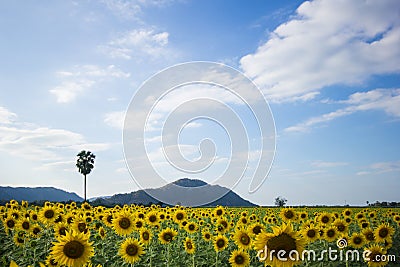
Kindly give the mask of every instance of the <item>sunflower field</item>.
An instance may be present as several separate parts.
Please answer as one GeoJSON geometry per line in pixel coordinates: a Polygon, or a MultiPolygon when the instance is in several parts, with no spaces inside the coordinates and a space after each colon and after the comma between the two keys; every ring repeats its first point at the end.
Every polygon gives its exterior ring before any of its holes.
{"type": "Polygon", "coordinates": [[[46,202],[43,207],[31,205],[26,202],[11,201],[0,208],[0,266],[156,266],[273,266],[282,267],[293,266],[400,266],[400,209],[391,208],[261,208],[231,208],[218,206],[214,208],[160,207],[155,205],[148,207],[133,205],[118,206],[107,208],[100,206],[94,207],[87,203],[80,205],[73,203],[67,204],[46,202]]]}

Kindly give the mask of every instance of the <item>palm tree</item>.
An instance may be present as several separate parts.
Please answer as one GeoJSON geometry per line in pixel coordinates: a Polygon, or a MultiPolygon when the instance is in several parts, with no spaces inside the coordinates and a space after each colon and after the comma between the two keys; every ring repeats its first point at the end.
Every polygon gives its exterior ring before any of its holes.
{"type": "Polygon", "coordinates": [[[83,174],[84,176],[84,200],[86,203],[86,178],[87,174],[89,174],[94,167],[94,163],[95,155],[91,153],[93,152],[82,150],[81,152],[77,154],[77,160],[76,167],[78,168],[79,172],[83,174]]]}

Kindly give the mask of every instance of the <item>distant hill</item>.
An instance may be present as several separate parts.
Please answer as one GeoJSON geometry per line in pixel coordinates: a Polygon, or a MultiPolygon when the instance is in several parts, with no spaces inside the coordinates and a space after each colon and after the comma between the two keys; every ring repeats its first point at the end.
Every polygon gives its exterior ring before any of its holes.
{"type": "Polygon", "coordinates": [[[106,205],[113,205],[118,204],[122,205],[127,204],[141,204],[145,205],[154,204],[164,204],[152,196],[160,196],[157,198],[167,200],[169,204],[180,204],[186,206],[192,206],[191,203],[198,203],[205,199],[209,199],[215,196],[223,195],[223,197],[219,198],[212,202],[201,206],[215,206],[219,205],[224,206],[237,206],[248,207],[256,205],[242,198],[234,192],[218,185],[210,185],[200,180],[184,178],[159,188],[154,189],[140,190],[129,193],[119,194],[106,198],[99,198],[92,202],[95,204],[106,205]],[[200,190],[197,188],[195,192],[195,187],[202,187],[200,190]]]}
{"type": "Polygon", "coordinates": [[[80,201],[84,200],[75,193],[67,192],[63,190],[51,187],[38,187],[34,188],[26,187],[6,187],[0,186],[0,201],[8,201],[13,199],[19,201],[24,200],[30,202],[37,201],[41,201],[45,200],[54,202],[69,201],[69,200],[76,201],[80,201]]]}
{"type": "MultiPolygon", "coordinates": [[[[143,205],[160,204],[165,205],[157,199],[163,199],[170,205],[197,206],[197,203],[201,203],[206,199],[211,199],[215,198],[215,201],[200,206],[229,206],[248,207],[256,205],[242,198],[234,192],[218,185],[212,185],[200,180],[184,178],[171,183],[159,188],[135,191],[130,193],[120,194],[116,194],[112,196],[100,197],[89,199],[90,203],[94,205],[115,206],[113,205],[136,204],[143,205]]],[[[50,187],[38,187],[34,188],[24,187],[0,187],[0,201],[8,201],[14,199],[18,201],[25,200],[29,202],[38,201],[66,202],[70,200],[79,202],[84,200],[75,193],[70,193],[63,190],[50,187]]]]}

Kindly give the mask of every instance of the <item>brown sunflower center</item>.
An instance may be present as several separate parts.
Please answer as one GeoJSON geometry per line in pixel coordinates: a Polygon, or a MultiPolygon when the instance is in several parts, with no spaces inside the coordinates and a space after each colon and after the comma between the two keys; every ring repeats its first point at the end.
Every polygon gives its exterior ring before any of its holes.
{"type": "Polygon", "coordinates": [[[86,223],[80,222],[82,223],[78,223],[78,230],[81,232],[85,232],[86,230],[86,223]]]}
{"type": "Polygon", "coordinates": [[[296,250],[296,240],[288,234],[286,233],[282,233],[278,235],[274,237],[273,237],[267,241],[267,246],[269,250],[270,251],[274,250],[274,253],[271,254],[276,257],[276,254],[280,251],[285,251],[283,257],[287,257],[291,251],[296,250]]]}
{"type": "Polygon", "coordinates": [[[260,233],[261,233],[261,227],[257,225],[258,226],[255,226],[252,230],[253,233],[257,235],[260,233]]]}
{"type": "Polygon", "coordinates": [[[63,236],[67,235],[66,234],[66,228],[65,227],[61,227],[58,231],[59,234],[63,236]]]}
{"type": "Polygon", "coordinates": [[[363,222],[361,225],[362,228],[367,228],[368,227],[368,223],[367,222],[363,222]]]}
{"type": "Polygon", "coordinates": [[[157,218],[155,215],[151,215],[149,218],[149,221],[153,223],[156,222],[157,218]]]}
{"type": "Polygon", "coordinates": [[[187,242],[186,245],[188,249],[192,249],[193,247],[192,243],[191,242],[187,242]]]}
{"type": "Polygon", "coordinates": [[[54,215],[55,215],[53,210],[46,210],[44,213],[44,217],[48,219],[50,219],[54,217],[54,215]]]}
{"type": "Polygon", "coordinates": [[[321,222],[325,223],[325,224],[329,222],[329,220],[330,220],[328,216],[324,216],[321,218],[321,222]]]}
{"type": "Polygon", "coordinates": [[[163,236],[163,239],[168,242],[172,241],[173,236],[171,236],[173,235],[169,233],[165,233],[163,236]]]}
{"type": "Polygon", "coordinates": [[[138,247],[134,244],[130,244],[126,247],[126,251],[125,249],[127,255],[134,257],[132,256],[136,256],[138,253],[138,247]]]}
{"type": "Polygon", "coordinates": [[[373,241],[374,239],[374,233],[372,232],[367,232],[365,235],[366,239],[369,241],[373,241]]]}
{"type": "Polygon", "coordinates": [[[307,237],[312,238],[314,238],[316,235],[316,231],[313,229],[311,229],[307,231],[307,237]]]}
{"type": "Polygon", "coordinates": [[[6,224],[7,224],[7,227],[12,228],[16,225],[15,224],[14,220],[8,220],[6,224]]]}
{"type": "Polygon", "coordinates": [[[242,234],[240,238],[240,242],[245,245],[248,245],[250,242],[250,237],[246,234],[242,234]]]}
{"type": "Polygon", "coordinates": [[[63,252],[68,258],[77,259],[81,257],[84,253],[84,246],[81,242],[74,240],[69,242],[64,245],[63,252]]]}
{"type": "Polygon", "coordinates": [[[149,240],[150,236],[151,235],[147,232],[143,232],[142,235],[143,240],[147,240],[145,241],[149,240]]]}
{"type": "Polygon", "coordinates": [[[243,264],[245,262],[245,258],[241,255],[240,254],[238,255],[234,258],[235,263],[238,264],[243,264]]]}
{"type": "Polygon", "coordinates": [[[142,221],[137,221],[136,223],[136,227],[139,228],[141,228],[143,225],[142,221]]]}
{"type": "Polygon", "coordinates": [[[387,228],[383,228],[379,230],[379,236],[382,238],[388,237],[386,236],[390,233],[389,232],[387,228]]]}
{"type": "Polygon", "coordinates": [[[292,219],[294,217],[294,213],[290,210],[289,210],[285,212],[284,215],[287,219],[292,219]]]}
{"type": "Polygon", "coordinates": [[[377,251],[372,251],[372,253],[368,256],[370,257],[368,257],[370,261],[375,262],[383,261],[382,260],[382,253],[381,253],[377,251]]]}
{"type": "Polygon", "coordinates": [[[195,229],[195,225],[191,224],[188,226],[188,228],[190,231],[194,231],[195,229]]]}
{"type": "Polygon", "coordinates": [[[345,231],[345,227],[346,228],[343,224],[339,224],[337,227],[338,231],[342,232],[345,231]]]}
{"type": "Polygon", "coordinates": [[[108,215],[106,219],[107,222],[111,224],[112,222],[113,216],[112,215],[108,215]]]}
{"type": "Polygon", "coordinates": [[[120,219],[118,223],[119,223],[119,226],[123,229],[128,229],[131,225],[131,223],[129,219],[124,217],[120,219]]]}
{"type": "Polygon", "coordinates": [[[223,239],[218,239],[216,243],[217,247],[219,248],[223,248],[225,245],[225,240],[223,239]]]}
{"type": "Polygon", "coordinates": [[[28,230],[30,226],[29,222],[26,222],[26,221],[22,223],[22,227],[23,229],[28,230]]]}
{"type": "Polygon", "coordinates": [[[35,235],[39,233],[40,232],[40,228],[36,227],[33,229],[33,232],[35,235]]]}
{"type": "Polygon", "coordinates": [[[178,220],[182,220],[184,217],[185,216],[181,213],[177,213],[176,218],[178,220]]]}
{"type": "Polygon", "coordinates": [[[354,238],[353,241],[354,244],[358,245],[362,243],[362,239],[361,238],[357,236],[357,237],[354,238]]]}
{"type": "Polygon", "coordinates": [[[335,231],[333,229],[329,229],[326,233],[328,237],[332,238],[333,237],[335,236],[335,231]]]}
{"type": "Polygon", "coordinates": [[[223,210],[217,210],[216,214],[219,216],[221,216],[223,212],[221,211],[223,210]]]}
{"type": "Polygon", "coordinates": [[[206,239],[210,239],[211,237],[212,236],[208,233],[207,233],[204,235],[206,239]]]}

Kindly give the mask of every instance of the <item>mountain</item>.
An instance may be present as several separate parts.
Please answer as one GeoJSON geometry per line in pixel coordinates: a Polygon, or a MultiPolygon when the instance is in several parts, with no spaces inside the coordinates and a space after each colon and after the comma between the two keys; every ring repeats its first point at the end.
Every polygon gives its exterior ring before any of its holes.
{"type": "Polygon", "coordinates": [[[234,192],[224,187],[217,185],[211,185],[200,180],[184,178],[171,183],[159,188],[134,191],[134,192],[123,194],[117,194],[106,199],[102,198],[99,198],[92,202],[93,204],[106,205],[108,206],[116,204],[122,205],[127,204],[141,204],[145,205],[154,204],[160,204],[159,199],[165,200],[166,204],[173,205],[179,204],[185,206],[215,206],[219,205],[224,206],[236,206],[245,207],[254,206],[256,205],[242,198],[234,192]],[[210,203],[204,203],[204,199],[215,199],[210,203]]]}
{"type": "MultiPolygon", "coordinates": [[[[234,192],[224,187],[217,185],[212,185],[200,180],[184,178],[173,182],[159,188],[140,190],[124,194],[116,194],[112,196],[100,197],[89,199],[92,205],[100,205],[109,206],[129,204],[133,204],[148,205],[153,204],[193,206],[227,206],[248,207],[256,205],[242,198],[234,192]],[[215,200],[210,203],[204,203],[204,200],[215,200]],[[165,203],[161,203],[158,199],[162,199],[165,203]]],[[[0,201],[7,201],[14,199],[18,201],[25,200],[29,202],[38,201],[66,202],[70,200],[79,202],[84,200],[75,193],[70,193],[63,190],[50,187],[38,187],[34,188],[24,187],[0,187],[0,201]]]]}
{"type": "Polygon", "coordinates": [[[0,201],[8,201],[13,199],[19,201],[25,200],[29,202],[46,200],[54,202],[69,201],[69,200],[76,201],[80,201],[84,200],[75,193],[67,192],[63,190],[51,187],[38,187],[34,188],[26,187],[6,187],[0,186],[0,201]]]}

